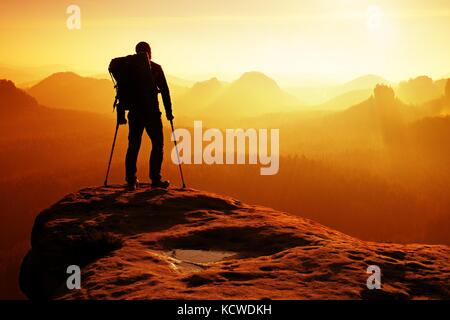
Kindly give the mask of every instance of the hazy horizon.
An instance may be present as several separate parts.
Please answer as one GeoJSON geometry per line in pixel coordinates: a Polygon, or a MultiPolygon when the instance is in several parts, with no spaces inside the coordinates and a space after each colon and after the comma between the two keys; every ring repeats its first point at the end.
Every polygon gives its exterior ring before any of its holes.
{"type": "MultiPolygon", "coordinates": [[[[301,87],[308,88],[333,86],[345,84],[354,80],[368,76],[377,76],[385,79],[390,83],[395,84],[422,76],[427,76],[433,79],[434,81],[443,79],[450,78],[450,73],[442,72],[442,75],[433,76],[429,73],[419,73],[405,78],[393,79],[386,77],[382,74],[378,73],[371,73],[359,74],[350,78],[334,79],[330,76],[322,75],[303,75],[291,76],[285,78],[267,73],[260,70],[244,70],[227,76],[216,72],[187,76],[175,73],[168,73],[167,76],[193,83],[200,82],[215,78],[224,82],[231,82],[236,80],[246,73],[251,72],[256,72],[261,73],[276,81],[278,85],[283,88],[301,87]]],[[[72,72],[80,76],[101,79],[108,79],[107,67],[102,71],[82,70],[64,65],[27,65],[25,66],[11,65],[0,63],[0,78],[13,81],[17,85],[22,85],[28,82],[38,82],[56,73],[67,72],[72,72]],[[1,73],[1,69],[8,70],[14,73],[23,72],[27,71],[30,75],[35,71],[35,76],[27,76],[25,81],[15,79],[7,74],[1,73]]]]}
{"type": "Polygon", "coordinates": [[[398,0],[360,1],[347,0],[331,1],[270,1],[261,6],[257,1],[215,3],[172,1],[157,4],[153,1],[130,0],[125,8],[121,2],[92,2],[81,0],[76,3],[81,9],[81,30],[68,30],[66,24],[68,3],[60,4],[47,0],[36,3],[3,1],[0,7],[1,42],[8,44],[8,49],[0,53],[0,59],[5,65],[35,67],[49,65],[65,65],[85,75],[104,73],[111,58],[132,53],[136,42],[143,40],[151,42],[154,60],[165,67],[166,73],[195,81],[215,76],[227,81],[247,71],[255,70],[265,73],[284,86],[294,85],[298,82],[341,83],[365,74],[376,74],[394,82],[425,74],[436,79],[446,76],[445,70],[450,70],[448,32],[450,28],[450,7],[447,1],[436,0],[427,2],[398,0]],[[43,35],[36,38],[36,31],[43,35]]]}

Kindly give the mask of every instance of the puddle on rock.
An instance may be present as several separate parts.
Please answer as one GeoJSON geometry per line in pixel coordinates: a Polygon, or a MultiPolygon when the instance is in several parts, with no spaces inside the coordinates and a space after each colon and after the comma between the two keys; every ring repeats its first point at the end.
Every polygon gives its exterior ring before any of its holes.
{"type": "Polygon", "coordinates": [[[211,263],[217,262],[233,256],[237,254],[236,252],[218,251],[201,250],[181,249],[175,249],[168,252],[168,255],[178,260],[190,263],[198,264],[202,264],[211,263]]]}

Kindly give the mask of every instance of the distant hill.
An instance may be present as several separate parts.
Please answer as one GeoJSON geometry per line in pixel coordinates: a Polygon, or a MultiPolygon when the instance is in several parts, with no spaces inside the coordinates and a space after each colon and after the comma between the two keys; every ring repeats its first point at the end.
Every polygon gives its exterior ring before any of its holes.
{"type": "Polygon", "coordinates": [[[167,74],[165,74],[166,78],[168,83],[181,87],[190,87],[194,85],[195,83],[195,81],[193,81],[167,74]]]}
{"type": "Polygon", "coordinates": [[[408,103],[414,104],[418,105],[437,98],[441,97],[444,93],[445,79],[438,82],[432,81],[434,80],[427,76],[420,76],[418,77],[401,82],[400,83],[396,91],[400,99],[408,103]]]}
{"type": "Polygon", "coordinates": [[[238,79],[225,88],[223,92],[205,110],[208,115],[247,116],[253,116],[280,111],[287,111],[298,103],[296,99],[281,89],[275,81],[262,73],[256,72],[246,72],[238,79]]]}
{"type": "Polygon", "coordinates": [[[181,95],[177,101],[177,106],[180,111],[189,115],[198,115],[205,108],[210,104],[214,102],[224,90],[227,85],[216,78],[212,78],[205,81],[195,83],[185,94],[181,95]]]}
{"type": "Polygon", "coordinates": [[[39,139],[43,138],[60,140],[63,135],[65,139],[73,138],[80,134],[84,136],[88,136],[97,131],[102,131],[107,136],[106,132],[110,131],[113,124],[111,118],[103,116],[94,112],[90,112],[49,108],[30,95],[25,91],[16,87],[12,81],[6,80],[0,80],[0,122],[3,130],[2,138],[17,137],[29,137],[33,139],[39,139]]]}
{"type": "Polygon", "coordinates": [[[336,134],[351,135],[360,140],[365,139],[380,138],[387,139],[391,141],[400,137],[400,131],[408,124],[419,119],[423,116],[423,110],[415,108],[404,103],[396,97],[394,91],[391,87],[383,85],[377,85],[374,90],[370,98],[345,110],[326,117],[323,124],[329,130],[334,130],[336,134]]]}
{"type": "Polygon", "coordinates": [[[359,103],[366,100],[370,97],[372,93],[372,89],[363,89],[359,90],[353,90],[337,96],[326,102],[314,107],[316,108],[328,110],[343,110],[351,106],[359,103]]]}
{"type": "Polygon", "coordinates": [[[364,91],[370,91],[378,84],[390,84],[390,82],[382,77],[377,75],[364,75],[342,84],[336,85],[316,87],[304,87],[290,88],[288,92],[294,95],[294,96],[308,105],[316,107],[324,107],[323,105],[327,104],[326,108],[335,109],[333,108],[341,109],[348,107],[357,102],[362,100],[360,98],[364,91]],[[342,103],[349,103],[346,105],[342,105],[342,103]],[[354,92],[351,95],[350,92],[354,92]]]}
{"type": "Polygon", "coordinates": [[[0,115],[11,115],[39,109],[40,107],[38,103],[35,99],[16,87],[12,81],[3,79],[5,80],[0,80],[0,115]]]}
{"type": "Polygon", "coordinates": [[[19,67],[0,64],[0,78],[5,78],[10,80],[19,85],[30,83],[35,83],[40,80],[56,72],[61,71],[65,71],[69,69],[65,66],[61,65],[50,65],[35,67],[19,67]]]}
{"type": "Polygon", "coordinates": [[[74,110],[104,113],[111,112],[115,94],[112,82],[105,79],[98,79],[80,76],[72,72],[62,72],[51,75],[29,89],[28,93],[34,97],[42,104],[52,108],[65,109],[70,109],[74,110]]]}
{"type": "Polygon", "coordinates": [[[168,83],[172,99],[174,100],[181,96],[190,90],[188,89],[193,86],[195,82],[193,81],[188,80],[165,74],[168,83]]]}
{"type": "Polygon", "coordinates": [[[371,89],[373,88],[378,84],[389,84],[389,81],[388,81],[380,76],[376,75],[365,75],[360,77],[359,77],[348,82],[342,85],[340,89],[341,90],[345,92],[357,90],[367,89],[371,89]]]}

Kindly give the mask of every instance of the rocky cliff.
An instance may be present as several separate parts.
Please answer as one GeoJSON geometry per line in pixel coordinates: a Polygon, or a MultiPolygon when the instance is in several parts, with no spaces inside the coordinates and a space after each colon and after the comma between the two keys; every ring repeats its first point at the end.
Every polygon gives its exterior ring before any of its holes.
{"type": "Polygon", "coordinates": [[[264,207],[244,204],[232,198],[190,189],[151,189],[147,184],[131,193],[120,186],[89,188],[70,194],[37,216],[32,232],[31,249],[23,260],[20,277],[21,290],[31,299],[290,299],[450,299],[450,250],[448,246],[384,244],[362,241],[303,218],[264,207]],[[68,290],[66,284],[68,265],[76,265],[81,267],[81,289],[68,290]],[[378,265],[381,270],[381,289],[369,290],[365,284],[369,276],[366,272],[368,265],[378,265]]]}

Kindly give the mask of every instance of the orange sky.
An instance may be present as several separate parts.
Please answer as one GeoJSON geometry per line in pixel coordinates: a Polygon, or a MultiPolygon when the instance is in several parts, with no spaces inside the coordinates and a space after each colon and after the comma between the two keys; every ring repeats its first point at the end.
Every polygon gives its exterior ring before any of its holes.
{"type": "Polygon", "coordinates": [[[282,82],[292,82],[313,77],[344,81],[363,74],[376,73],[394,81],[421,74],[439,77],[450,75],[450,40],[450,1],[446,0],[305,0],[250,1],[184,0],[164,0],[90,1],[86,0],[62,1],[41,0],[36,2],[19,0],[2,0],[0,4],[0,39],[2,46],[0,53],[0,64],[16,66],[34,66],[60,64],[80,73],[104,73],[111,57],[130,53],[138,40],[148,40],[153,47],[154,59],[165,67],[167,73],[187,78],[198,79],[214,75],[228,80],[248,70],[262,71],[282,82]],[[82,30],[68,30],[66,26],[66,7],[72,3],[81,6],[82,30]]]}

